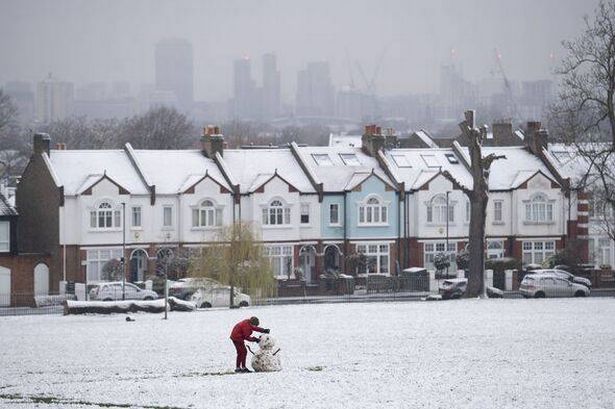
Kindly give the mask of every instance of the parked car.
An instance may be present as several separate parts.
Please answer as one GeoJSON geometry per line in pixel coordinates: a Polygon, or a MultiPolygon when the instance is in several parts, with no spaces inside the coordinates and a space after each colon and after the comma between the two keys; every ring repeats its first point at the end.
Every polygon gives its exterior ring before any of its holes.
{"type": "MultiPolygon", "coordinates": [[[[109,301],[123,300],[122,282],[106,282],[97,284],[90,290],[89,295],[90,300],[109,301]]],[[[154,291],[142,289],[131,283],[124,283],[124,299],[129,300],[153,300],[158,298],[158,294],[154,291]]]]}
{"type": "MultiPolygon", "coordinates": [[[[196,304],[198,308],[225,307],[230,307],[230,286],[221,286],[223,287],[203,288],[197,289],[191,297],[190,300],[196,304]]],[[[238,307],[245,307],[251,305],[251,296],[241,293],[236,287],[234,290],[234,305],[238,307]]]]}
{"type": "Polygon", "coordinates": [[[534,274],[553,274],[572,282],[583,285],[591,289],[592,285],[591,281],[587,278],[576,276],[569,272],[561,269],[557,269],[545,269],[535,270],[531,272],[534,274]]]}
{"type": "Polygon", "coordinates": [[[208,278],[192,278],[182,278],[174,282],[169,287],[169,296],[173,296],[180,299],[185,300],[190,300],[192,295],[199,289],[201,288],[205,289],[217,287],[221,287],[223,285],[218,282],[212,279],[208,278]]]}
{"type": "Polygon", "coordinates": [[[456,278],[444,280],[439,286],[439,292],[442,296],[442,299],[455,299],[460,298],[464,295],[467,288],[467,278],[456,278]]]}
{"type": "Polygon", "coordinates": [[[524,277],[520,285],[519,292],[525,297],[541,298],[548,297],[584,297],[590,295],[590,290],[587,286],[573,282],[554,274],[548,273],[540,274],[529,274],[524,277]]]}

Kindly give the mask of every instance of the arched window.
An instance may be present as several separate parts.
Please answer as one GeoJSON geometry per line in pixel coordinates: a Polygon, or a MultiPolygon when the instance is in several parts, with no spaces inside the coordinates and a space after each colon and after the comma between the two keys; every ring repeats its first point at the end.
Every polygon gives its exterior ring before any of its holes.
{"type": "Polygon", "coordinates": [[[290,207],[283,204],[281,200],[276,199],[270,202],[268,206],[262,209],[262,225],[286,225],[290,224],[290,207]]]}
{"type": "Polygon", "coordinates": [[[450,200],[447,204],[446,196],[442,195],[436,195],[431,201],[427,203],[427,222],[430,223],[442,224],[446,223],[447,211],[448,210],[448,222],[454,222],[454,204],[450,200]]]}
{"type": "Polygon", "coordinates": [[[103,201],[98,205],[96,209],[90,212],[90,228],[103,229],[119,228],[121,225],[121,214],[120,210],[114,210],[113,205],[108,201],[103,201]]]}
{"type": "Polygon", "coordinates": [[[367,200],[359,205],[359,225],[372,224],[388,224],[388,208],[386,204],[378,198],[373,196],[367,198],[367,200]]]}
{"type": "Polygon", "coordinates": [[[206,199],[201,202],[197,208],[193,208],[192,213],[192,227],[214,227],[222,225],[222,208],[216,206],[212,200],[206,199]]]}
{"type": "Polygon", "coordinates": [[[525,203],[525,218],[527,222],[542,223],[547,223],[553,221],[553,204],[549,202],[546,196],[542,194],[534,195],[530,201],[525,203]]]}

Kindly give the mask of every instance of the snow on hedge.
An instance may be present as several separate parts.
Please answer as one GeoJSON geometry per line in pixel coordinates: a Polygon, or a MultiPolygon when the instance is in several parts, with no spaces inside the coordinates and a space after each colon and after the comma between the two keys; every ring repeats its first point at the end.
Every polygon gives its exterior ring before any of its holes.
{"type": "MultiPolygon", "coordinates": [[[[64,304],[64,315],[93,313],[102,314],[140,312],[160,313],[165,311],[165,299],[158,299],[156,300],[131,300],[109,301],[84,301],[66,300],[64,304]]],[[[181,300],[174,297],[168,297],[168,310],[173,311],[192,311],[196,310],[195,304],[191,302],[181,300]]]]}

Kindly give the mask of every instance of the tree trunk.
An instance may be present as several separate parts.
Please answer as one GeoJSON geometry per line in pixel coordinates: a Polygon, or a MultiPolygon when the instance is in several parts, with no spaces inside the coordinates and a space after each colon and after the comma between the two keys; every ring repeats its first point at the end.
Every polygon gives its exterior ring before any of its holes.
{"type": "Polygon", "coordinates": [[[487,192],[476,190],[472,192],[470,199],[471,201],[471,210],[469,240],[469,248],[468,285],[466,293],[468,297],[475,297],[483,293],[484,283],[485,237],[485,227],[486,211],[488,200],[487,192]]]}

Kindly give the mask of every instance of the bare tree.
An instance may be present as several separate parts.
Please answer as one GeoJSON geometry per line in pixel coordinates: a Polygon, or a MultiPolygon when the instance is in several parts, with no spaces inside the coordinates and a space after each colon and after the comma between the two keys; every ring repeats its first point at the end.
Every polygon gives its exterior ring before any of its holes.
{"type": "Polygon", "coordinates": [[[195,136],[196,132],[192,123],[182,114],[173,108],[161,106],[150,110],[144,114],[135,116],[129,119],[123,124],[120,137],[121,143],[130,142],[135,148],[148,149],[183,149],[191,147],[196,140],[195,136]]]}
{"type": "Polygon", "coordinates": [[[609,237],[615,241],[615,226],[611,218],[615,213],[615,38],[615,0],[601,0],[592,19],[586,15],[584,30],[579,37],[571,41],[564,41],[563,46],[568,51],[558,71],[561,79],[559,100],[551,110],[550,127],[565,141],[571,144],[584,173],[577,182],[577,187],[588,190],[592,193],[597,215],[603,215],[603,228],[609,237]]]}
{"type": "Polygon", "coordinates": [[[9,127],[14,122],[17,115],[17,109],[12,102],[10,97],[0,88],[0,135],[4,135],[4,134],[9,127]]]}
{"type": "MultiPolygon", "coordinates": [[[[469,255],[467,296],[474,297],[482,293],[484,284],[485,237],[485,229],[486,213],[489,197],[488,183],[490,168],[493,162],[498,159],[505,158],[505,156],[492,154],[482,157],[482,144],[485,132],[476,128],[474,122],[474,111],[466,111],[465,115],[466,119],[458,125],[469,142],[468,147],[470,159],[470,171],[473,183],[472,190],[456,182],[455,183],[457,188],[461,189],[468,198],[471,206],[469,238],[469,255]]],[[[453,181],[452,174],[446,173],[453,181]]]]}

